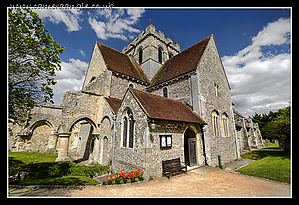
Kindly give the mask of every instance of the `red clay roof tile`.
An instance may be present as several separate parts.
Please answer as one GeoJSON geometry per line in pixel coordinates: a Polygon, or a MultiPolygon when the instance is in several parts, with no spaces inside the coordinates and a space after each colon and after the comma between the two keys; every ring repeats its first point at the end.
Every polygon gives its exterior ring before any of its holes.
{"type": "Polygon", "coordinates": [[[106,64],[109,70],[129,76],[144,82],[149,83],[149,81],[147,77],[144,73],[140,66],[131,58],[131,59],[126,55],[118,51],[98,42],[97,43],[97,44],[100,50],[106,64]]]}
{"type": "Polygon", "coordinates": [[[211,36],[210,36],[192,46],[178,54],[173,57],[164,63],[163,65],[153,78],[149,87],[159,84],[172,79],[181,75],[185,74],[194,70],[196,70],[198,64],[203,54],[206,47],[211,36]]]}
{"type": "Polygon", "coordinates": [[[121,99],[104,97],[113,111],[115,115],[117,113],[118,109],[120,106],[122,101],[121,99]]]}
{"type": "Polygon", "coordinates": [[[192,109],[182,102],[164,97],[152,94],[146,92],[131,88],[128,88],[139,103],[150,119],[157,119],[175,121],[186,122],[200,124],[206,124],[201,118],[194,113],[193,113],[192,109]]]}

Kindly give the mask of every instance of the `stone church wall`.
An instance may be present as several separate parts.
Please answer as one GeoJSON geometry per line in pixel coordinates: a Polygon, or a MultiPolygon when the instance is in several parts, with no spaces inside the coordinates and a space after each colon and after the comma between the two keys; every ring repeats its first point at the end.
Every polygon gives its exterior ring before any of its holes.
{"type": "Polygon", "coordinates": [[[162,84],[164,85],[159,86],[152,91],[150,93],[162,96],[163,96],[163,88],[166,87],[168,91],[168,98],[184,102],[186,104],[191,107],[192,107],[191,96],[190,81],[190,77],[185,77],[173,81],[172,83],[162,84]]]}
{"type": "Polygon", "coordinates": [[[199,88],[201,102],[200,103],[201,110],[200,112],[202,119],[209,124],[204,127],[205,132],[207,159],[208,164],[213,166],[217,166],[218,162],[217,155],[221,155],[223,163],[227,163],[236,159],[237,159],[236,145],[235,130],[233,117],[232,104],[230,94],[229,87],[223,67],[217,49],[215,42],[212,36],[199,63],[197,71],[198,84],[199,88]],[[211,114],[215,110],[219,113],[221,136],[214,136],[213,133],[212,123],[212,119],[211,114]],[[224,112],[228,117],[229,123],[229,136],[223,136],[222,127],[223,129],[222,121],[221,117],[224,112]],[[218,96],[216,96],[215,89],[215,85],[218,85],[218,96]]]}
{"type": "Polygon", "coordinates": [[[146,115],[136,101],[131,93],[130,94],[129,90],[123,101],[118,111],[118,115],[116,121],[116,132],[115,151],[114,166],[115,172],[129,171],[137,169],[144,170],[144,138],[146,133],[147,121],[147,117],[146,115]],[[122,135],[123,117],[128,107],[130,108],[133,114],[134,124],[134,129],[133,148],[122,147],[122,138],[121,140],[122,135]]]}
{"type": "Polygon", "coordinates": [[[117,75],[113,74],[111,78],[110,97],[121,99],[123,98],[126,91],[130,84],[133,84],[133,88],[140,90],[144,90],[146,86],[140,83],[138,83],[134,80],[131,78],[122,77],[121,75],[117,75]]]}
{"type": "Polygon", "coordinates": [[[11,123],[9,123],[9,127],[11,131],[8,138],[8,146],[9,150],[14,151],[29,151],[44,152],[48,152],[50,148],[56,147],[57,141],[57,136],[50,134],[55,131],[59,128],[61,121],[62,106],[55,105],[44,103],[36,103],[33,109],[30,110],[29,114],[30,120],[28,117],[26,122],[21,125],[14,125],[11,123]]]}

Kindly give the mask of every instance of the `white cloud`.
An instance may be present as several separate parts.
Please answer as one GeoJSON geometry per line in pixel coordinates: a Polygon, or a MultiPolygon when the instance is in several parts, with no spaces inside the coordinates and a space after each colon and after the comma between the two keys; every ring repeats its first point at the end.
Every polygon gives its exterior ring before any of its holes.
{"type": "Polygon", "coordinates": [[[78,13],[77,9],[53,9],[55,10],[47,9],[33,9],[34,12],[38,13],[41,18],[46,19],[53,22],[57,24],[60,22],[62,22],[69,28],[67,29],[69,32],[73,31],[77,31],[82,28],[80,27],[78,22],[79,18],[80,13],[81,14],[80,10],[78,13]]]}
{"type": "Polygon", "coordinates": [[[78,50],[83,57],[85,56],[85,52],[83,50],[79,49],[78,50]]]}
{"type": "Polygon", "coordinates": [[[139,32],[141,31],[137,29],[132,27],[138,20],[141,16],[144,11],[145,13],[145,10],[141,8],[132,8],[128,9],[124,9],[106,10],[102,10],[98,11],[99,16],[96,17],[92,16],[89,17],[89,23],[93,29],[96,33],[97,37],[103,39],[114,38],[118,38],[124,40],[128,40],[127,36],[131,36],[130,35],[126,33],[135,32],[139,32]],[[99,18],[102,20],[97,20],[99,18]]]}
{"type": "Polygon", "coordinates": [[[232,90],[231,89],[232,100],[235,105],[237,110],[246,116],[252,116],[255,112],[260,113],[268,113],[270,110],[275,111],[285,106],[287,106],[290,101],[291,92],[291,56],[288,50],[282,50],[279,46],[289,47],[290,44],[289,35],[291,31],[291,24],[290,19],[281,19],[269,24],[252,39],[252,44],[243,49],[233,56],[226,56],[222,57],[223,64],[226,70],[232,90]]]}
{"type": "Polygon", "coordinates": [[[55,79],[57,82],[55,86],[53,86],[54,96],[54,100],[55,104],[59,104],[62,103],[62,98],[66,91],[77,91],[81,90],[85,76],[86,71],[89,64],[85,62],[78,59],[74,59],[72,58],[67,62],[62,62],[61,65],[61,71],[56,71],[56,74],[55,79]]]}

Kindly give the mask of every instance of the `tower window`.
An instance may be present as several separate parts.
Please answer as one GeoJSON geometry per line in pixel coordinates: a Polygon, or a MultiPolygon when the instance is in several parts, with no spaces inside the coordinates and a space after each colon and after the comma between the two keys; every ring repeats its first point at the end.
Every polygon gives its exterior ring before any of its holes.
{"type": "Polygon", "coordinates": [[[140,49],[138,54],[139,58],[139,64],[143,63],[142,62],[142,60],[143,56],[142,58],[143,52],[143,51],[144,50],[140,49]]]}
{"type": "Polygon", "coordinates": [[[164,97],[168,98],[168,91],[167,87],[164,87],[163,90],[163,97],[164,97]]]}
{"type": "Polygon", "coordinates": [[[159,48],[158,51],[158,59],[159,63],[162,63],[162,48],[159,48]]]}

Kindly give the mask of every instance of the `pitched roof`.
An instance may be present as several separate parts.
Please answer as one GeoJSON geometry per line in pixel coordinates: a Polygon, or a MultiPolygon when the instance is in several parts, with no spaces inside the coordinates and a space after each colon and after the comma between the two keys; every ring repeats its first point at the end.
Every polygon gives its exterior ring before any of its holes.
{"type": "Polygon", "coordinates": [[[114,115],[115,114],[117,113],[118,109],[120,106],[122,101],[121,99],[104,97],[109,105],[113,111],[114,115]]]}
{"type": "Polygon", "coordinates": [[[100,50],[106,64],[109,70],[129,76],[144,82],[150,83],[147,77],[137,62],[132,58],[118,51],[98,42],[97,43],[97,44],[100,50]]]}
{"type": "Polygon", "coordinates": [[[149,118],[153,119],[157,119],[175,121],[186,122],[200,124],[206,124],[201,118],[194,113],[193,113],[192,109],[182,102],[164,97],[152,94],[146,92],[131,88],[128,88],[139,103],[140,105],[148,116],[149,118]]]}
{"type": "Polygon", "coordinates": [[[206,47],[211,36],[210,36],[192,46],[171,58],[163,64],[163,65],[153,78],[150,83],[149,87],[159,84],[172,79],[181,75],[185,74],[194,70],[196,70],[198,63],[202,56],[206,47]]]}

